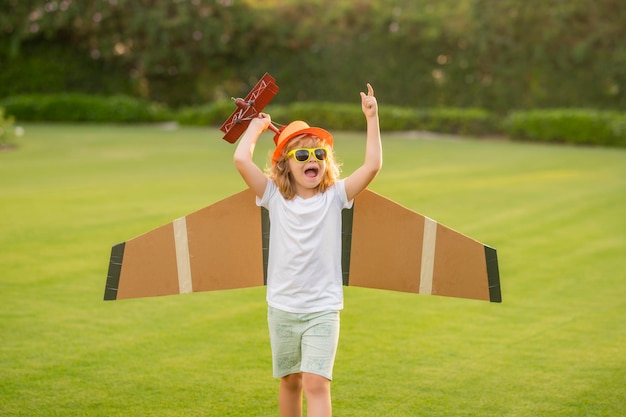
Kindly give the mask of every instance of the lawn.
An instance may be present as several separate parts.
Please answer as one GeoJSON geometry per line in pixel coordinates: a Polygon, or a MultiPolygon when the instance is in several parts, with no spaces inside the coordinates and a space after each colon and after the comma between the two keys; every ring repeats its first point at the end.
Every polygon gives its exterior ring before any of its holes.
{"type": "MultiPolygon", "coordinates": [[[[408,207],[498,249],[503,304],[346,287],[340,344],[333,384],[334,415],[339,417],[422,416],[626,416],[626,152],[622,150],[395,134],[384,136],[385,167],[370,188],[408,207]]],[[[102,301],[111,246],[245,189],[230,160],[235,147],[221,140],[217,129],[136,126],[62,125],[26,125],[20,149],[0,153],[0,416],[277,416],[277,383],[272,377],[263,288],[106,302],[102,301]]],[[[364,134],[336,133],[336,148],[347,174],[363,159],[364,134]]],[[[269,133],[257,149],[260,164],[272,146],[269,133]]]]}

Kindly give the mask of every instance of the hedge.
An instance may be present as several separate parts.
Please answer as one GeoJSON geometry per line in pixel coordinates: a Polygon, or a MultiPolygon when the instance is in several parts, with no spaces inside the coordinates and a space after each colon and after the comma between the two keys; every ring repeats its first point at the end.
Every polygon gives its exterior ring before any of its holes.
{"type": "MultiPolygon", "coordinates": [[[[412,108],[382,105],[379,110],[382,130],[387,132],[394,131],[425,131],[481,137],[495,135],[504,135],[514,139],[592,145],[626,147],[626,113],[588,109],[546,109],[527,111],[514,111],[503,117],[484,109],[476,108],[412,108]]],[[[236,108],[232,101],[218,101],[204,106],[184,108],[176,111],[142,100],[126,96],[113,96],[107,97],[76,94],[32,95],[11,97],[0,101],[0,106],[4,106],[8,117],[23,121],[104,122],[109,123],[175,121],[182,125],[209,126],[220,126],[236,108]]],[[[266,109],[272,116],[273,122],[279,126],[298,119],[333,130],[363,130],[365,125],[360,105],[322,102],[297,102],[289,105],[271,105],[266,109]]]]}
{"type": "MultiPolygon", "coordinates": [[[[404,131],[409,130],[430,131],[466,135],[480,135],[494,134],[498,128],[497,118],[489,111],[482,109],[437,108],[429,109],[414,109],[395,106],[381,106],[380,110],[381,128],[386,131],[404,131]]],[[[302,102],[289,105],[270,105],[266,110],[271,114],[273,122],[278,126],[286,124],[294,120],[304,120],[311,125],[323,126],[333,130],[360,130],[364,128],[364,120],[360,105],[323,102],[302,102]]],[[[199,125],[219,125],[227,118],[234,109],[232,102],[218,102],[211,105],[192,108],[185,108],[178,113],[177,120],[180,124],[199,125]]]]}
{"type": "Polygon", "coordinates": [[[6,98],[0,104],[5,107],[7,113],[13,115],[17,120],[24,121],[84,122],[106,122],[115,123],[138,122],[151,122],[171,120],[172,116],[170,111],[153,103],[132,97],[119,95],[105,97],[81,94],[60,94],[56,95],[23,95],[6,98]]]}
{"type": "Polygon", "coordinates": [[[14,126],[15,118],[12,116],[5,117],[5,110],[0,106],[0,151],[6,149],[15,147],[17,144],[17,138],[16,129],[19,129],[14,126]]]}
{"type": "Polygon", "coordinates": [[[177,122],[183,125],[202,126],[217,125],[223,123],[235,109],[234,101],[220,101],[208,105],[192,107],[186,107],[181,109],[174,115],[177,122]]]}
{"type": "Polygon", "coordinates": [[[537,141],[614,146],[626,147],[626,113],[611,111],[603,111],[588,109],[543,109],[545,110],[519,111],[510,113],[505,119],[502,126],[505,133],[512,138],[537,141]]]}

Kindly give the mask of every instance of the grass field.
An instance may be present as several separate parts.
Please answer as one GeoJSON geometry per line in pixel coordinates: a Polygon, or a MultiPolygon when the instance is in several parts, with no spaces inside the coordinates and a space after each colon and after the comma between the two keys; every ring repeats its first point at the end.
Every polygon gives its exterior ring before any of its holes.
{"type": "MultiPolygon", "coordinates": [[[[424,416],[626,416],[626,154],[623,150],[425,137],[398,134],[384,136],[385,165],[371,189],[498,249],[503,296],[503,304],[352,288],[346,288],[341,337],[333,385],[334,415],[339,417],[424,416]]],[[[170,130],[155,126],[27,125],[20,149],[0,154],[0,416],[277,416],[277,383],[272,377],[263,288],[108,302],[102,301],[110,247],[244,189],[244,185],[231,164],[233,146],[221,140],[217,130],[194,128],[170,130]]],[[[348,174],[363,157],[363,134],[337,134],[337,151],[348,174]]],[[[262,162],[271,142],[268,134],[257,152],[262,162]]]]}

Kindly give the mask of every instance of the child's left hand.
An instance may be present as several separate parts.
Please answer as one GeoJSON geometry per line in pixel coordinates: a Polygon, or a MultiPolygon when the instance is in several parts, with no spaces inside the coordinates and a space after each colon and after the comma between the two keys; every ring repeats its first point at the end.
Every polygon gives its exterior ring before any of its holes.
{"type": "Polygon", "coordinates": [[[362,101],[362,110],[366,118],[378,116],[377,115],[378,110],[376,98],[374,96],[374,91],[371,85],[367,83],[368,92],[367,95],[363,92],[360,93],[362,101]]]}

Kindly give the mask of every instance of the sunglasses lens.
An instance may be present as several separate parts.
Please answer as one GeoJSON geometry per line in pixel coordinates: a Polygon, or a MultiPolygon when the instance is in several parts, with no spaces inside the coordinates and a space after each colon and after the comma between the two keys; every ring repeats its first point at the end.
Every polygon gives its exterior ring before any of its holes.
{"type": "Polygon", "coordinates": [[[319,149],[315,149],[314,152],[316,158],[321,161],[325,160],[327,155],[326,150],[321,148],[317,148],[319,149]]]}
{"type": "Polygon", "coordinates": [[[288,157],[293,155],[295,159],[299,162],[306,162],[310,160],[311,156],[314,156],[316,160],[321,161],[326,160],[328,155],[326,149],[322,148],[318,148],[312,149],[303,148],[301,149],[297,149],[293,150],[288,153],[288,157]]]}
{"type": "Polygon", "coordinates": [[[308,160],[310,155],[309,151],[305,149],[298,149],[300,150],[296,150],[296,151],[294,154],[295,159],[300,162],[304,162],[308,160]]]}

